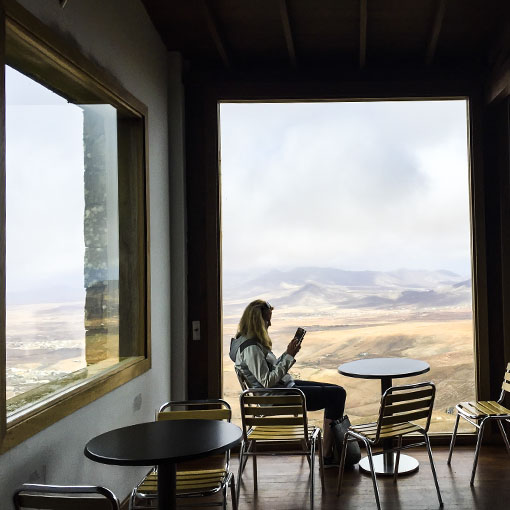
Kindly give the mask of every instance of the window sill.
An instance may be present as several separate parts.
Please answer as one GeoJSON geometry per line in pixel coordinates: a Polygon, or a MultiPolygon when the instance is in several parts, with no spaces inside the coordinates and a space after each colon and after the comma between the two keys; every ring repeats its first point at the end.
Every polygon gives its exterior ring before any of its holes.
{"type": "Polygon", "coordinates": [[[63,418],[145,372],[150,369],[150,360],[143,357],[132,357],[97,375],[83,381],[83,383],[64,390],[50,397],[27,409],[15,413],[7,419],[7,431],[0,448],[0,455],[32,436],[48,427],[63,418]]]}

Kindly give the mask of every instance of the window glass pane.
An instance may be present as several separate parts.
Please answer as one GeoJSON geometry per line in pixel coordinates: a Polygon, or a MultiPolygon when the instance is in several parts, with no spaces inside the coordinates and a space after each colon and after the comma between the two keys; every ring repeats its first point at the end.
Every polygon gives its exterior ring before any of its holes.
{"type": "MultiPolygon", "coordinates": [[[[299,325],[308,331],[290,373],[297,379],[337,383],[347,388],[346,411],[354,424],[376,419],[380,401],[381,381],[341,377],[336,367],[354,359],[385,357],[408,357],[427,361],[432,369],[422,376],[393,380],[393,384],[408,384],[424,380],[436,382],[437,392],[431,432],[452,432],[457,402],[475,398],[472,303],[467,124],[465,100],[444,101],[399,101],[290,103],[225,103],[221,105],[221,142],[224,395],[235,408],[240,388],[229,355],[229,345],[246,304],[259,297],[275,306],[270,333],[276,357],[283,353],[299,325]]],[[[321,426],[323,412],[310,415],[321,426]]],[[[472,425],[461,423],[462,431],[473,431],[472,425]]]]}
{"type": "Polygon", "coordinates": [[[80,382],[119,362],[119,252],[117,168],[117,111],[110,105],[79,105],[73,104],[14,69],[6,67],[6,279],[7,323],[6,327],[7,397],[8,416],[70,386],[80,382]]]}

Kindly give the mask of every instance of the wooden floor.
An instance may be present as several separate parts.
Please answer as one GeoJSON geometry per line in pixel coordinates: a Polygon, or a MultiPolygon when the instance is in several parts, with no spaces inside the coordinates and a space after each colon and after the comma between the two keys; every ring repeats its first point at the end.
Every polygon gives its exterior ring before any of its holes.
{"type": "MultiPolygon", "coordinates": [[[[474,451],[474,447],[455,447],[451,468],[446,464],[448,447],[434,447],[433,452],[445,509],[463,509],[510,510],[510,459],[504,447],[482,446],[474,487],[469,485],[474,451]]],[[[306,460],[298,457],[258,457],[258,491],[254,494],[251,459],[247,465],[241,486],[239,510],[287,510],[309,509],[309,470],[306,460]]],[[[424,449],[416,448],[405,452],[419,460],[420,467],[417,473],[401,477],[395,487],[391,478],[378,477],[382,509],[390,510],[409,509],[415,510],[438,509],[439,505],[427,455],[424,449]]],[[[346,472],[341,496],[336,497],[337,468],[325,469],[325,491],[321,490],[319,476],[316,472],[315,510],[330,510],[376,509],[371,477],[359,472],[357,467],[346,472]]],[[[237,475],[237,457],[232,458],[232,471],[237,475]]],[[[228,508],[232,508],[229,495],[228,508]]]]}

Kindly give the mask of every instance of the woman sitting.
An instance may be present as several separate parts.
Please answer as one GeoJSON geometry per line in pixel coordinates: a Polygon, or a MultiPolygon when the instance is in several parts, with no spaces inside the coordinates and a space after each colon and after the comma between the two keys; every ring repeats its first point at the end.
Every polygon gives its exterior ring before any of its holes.
{"type": "Polygon", "coordinates": [[[342,419],[344,411],[346,396],[345,389],[337,385],[310,381],[294,380],[288,372],[295,362],[295,358],[301,347],[301,341],[295,337],[290,341],[285,352],[278,359],[272,351],[272,342],[268,334],[268,329],[271,325],[273,307],[267,301],[255,300],[246,307],[240,320],[236,337],[232,339],[230,350],[230,357],[235,363],[235,369],[244,379],[250,388],[295,387],[299,388],[305,395],[307,410],[312,411],[324,409],[324,424],[323,428],[325,464],[331,464],[333,456],[333,437],[330,425],[333,421],[342,419]]]}

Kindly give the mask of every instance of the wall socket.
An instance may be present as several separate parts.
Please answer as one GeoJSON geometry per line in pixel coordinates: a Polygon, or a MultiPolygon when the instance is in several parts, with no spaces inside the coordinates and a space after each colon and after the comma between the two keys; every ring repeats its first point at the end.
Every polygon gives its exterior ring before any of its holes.
{"type": "Polygon", "coordinates": [[[200,340],[200,321],[192,321],[192,338],[195,342],[196,341],[200,340]]]}

